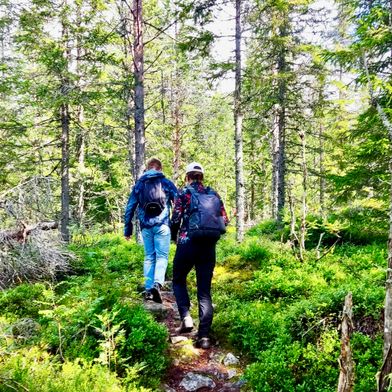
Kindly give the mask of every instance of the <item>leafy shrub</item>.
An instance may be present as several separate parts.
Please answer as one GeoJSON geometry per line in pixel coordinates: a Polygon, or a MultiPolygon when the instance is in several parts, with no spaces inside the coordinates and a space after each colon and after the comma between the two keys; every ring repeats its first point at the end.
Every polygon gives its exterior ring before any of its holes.
{"type": "Polygon", "coordinates": [[[354,389],[355,392],[373,392],[376,388],[376,381],[375,376],[381,367],[382,363],[382,349],[383,345],[382,338],[380,335],[373,339],[360,333],[354,333],[351,339],[351,345],[355,367],[355,375],[356,373],[354,389]]]}
{"type": "Polygon", "coordinates": [[[304,296],[306,297],[312,293],[316,289],[326,286],[326,282],[322,277],[315,273],[304,272],[303,269],[292,269],[288,277],[287,270],[278,266],[273,265],[268,272],[264,271],[257,271],[254,275],[253,281],[245,288],[244,292],[245,298],[270,300],[272,302],[282,298],[292,299],[304,296]]]}
{"type": "Polygon", "coordinates": [[[79,260],[74,267],[79,274],[87,272],[97,273],[116,272],[129,272],[133,271],[142,276],[142,270],[144,255],[142,246],[134,243],[133,241],[126,241],[118,234],[111,234],[107,233],[98,237],[92,237],[88,236],[79,238],[70,248],[79,256],[79,260]]]}
{"type": "Polygon", "coordinates": [[[247,231],[247,236],[255,236],[259,237],[263,235],[275,234],[279,230],[279,226],[277,221],[275,220],[266,220],[254,226],[247,231]]]}
{"type": "Polygon", "coordinates": [[[248,243],[243,243],[239,249],[239,253],[242,258],[245,262],[256,262],[260,264],[261,265],[264,261],[268,260],[271,256],[270,252],[266,248],[262,246],[262,244],[255,242],[252,242],[248,243]]]}
{"type": "Polygon", "coordinates": [[[285,392],[327,392],[331,391],[331,386],[336,384],[338,376],[337,358],[339,354],[340,344],[336,331],[325,331],[321,336],[319,341],[316,345],[309,344],[305,347],[299,342],[294,342],[290,344],[284,340],[278,339],[266,350],[260,353],[257,361],[249,366],[246,371],[246,376],[253,391],[268,392],[280,391],[285,392]]]}
{"type": "Polygon", "coordinates": [[[124,381],[128,384],[128,389],[124,387],[119,379],[106,367],[89,362],[81,360],[60,362],[47,353],[36,348],[26,348],[3,357],[0,361],[0,392],[9,392],[17,390],[27,390],[33,392],[119,392],[123,391],[136,392],[148,392],[148,390],[137,386],[135,374],[137,373],[137,368],[128,370],[129,378],[124,381]]]}
{"type": "Polygon", "coordinates": [[[40,283],[30,284],[25,283],[11,289],[5,290],[0,292],[0,313],[4,315],[26,317],[38,318],[38,313],[42,306],[40,302],[45,300],[45,294],[47,290],[44,284],[40,283]]]}
{"type": "Polygon", "coordinates": [[[167,353],[168,345],[167,341],[168,337],[166,328],[155,321],[152,316],[141,307],[133,306],[123,305],[115,308],[116,315],[114,322],[121,325],[125,332],[123,342],[119,345],[118,350],[120,357],[126,359],[125,364],[134,365],[138,363],[143,363],[146,365],[140,375],[144,385],[156,387],[159,382],[159,377],[161,377],[168,364],[167,353]]]}
{"type": "Polygon", "coordinates": [[[247,303],[235,302],[234,304],[226,305],[226,310],[221,312],[218,306],[213,326],[215,332],[221,340],[226,341],[238,349],[243,350],[252,357],[256,358],[260,352],[266,349],[271,342],[275,340],[278,336],[286,336],[285,323],[282,314],[278,313],[276,307],[267,303],[247,303]]]}

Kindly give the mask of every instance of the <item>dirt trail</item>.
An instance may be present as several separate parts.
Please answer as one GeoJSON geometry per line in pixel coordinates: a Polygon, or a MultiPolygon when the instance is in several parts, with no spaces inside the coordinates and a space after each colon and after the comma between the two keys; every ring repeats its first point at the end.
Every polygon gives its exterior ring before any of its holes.
{"type": "Polygon", "coordinates": [[[164,390],[168,392],[185,392],[193,390],[191,386],[184,386],[184,379],[192,377],[192,373],[199,375],[206,376],[212,380],[215,385],[208,387],[202,387],[196,390],[201,392],[206,391],[233,392],[240,391],[243,383],[240,379],[243,371],[241,367],[241,362],[229,365],[227,363],[227,355],[229,352],[219,347],[219,343],[215,345],[210,349],[206,350],[194,348],[194,343],[196,339],[196,328],[190,333],[181,335],[176,331],[180,323],[174,296],[171,291],[162,291],[163,305],[166,311],[166,315],[162,322],[167,326],[170,336],[170,354],[172,359],[172,363],[168,371],[166,379],[164,383],[164,390]]]}

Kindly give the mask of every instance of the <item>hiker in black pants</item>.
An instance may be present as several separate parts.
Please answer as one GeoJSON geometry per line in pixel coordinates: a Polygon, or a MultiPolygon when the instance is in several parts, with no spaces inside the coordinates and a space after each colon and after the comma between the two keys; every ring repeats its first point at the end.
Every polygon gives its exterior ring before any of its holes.
{"type": "Polygon", "coordinates": [[[179,193],[175,200],[171,224],[172,241],[177,239],[177,248],[173,263],[173,289],[181,319],[180,332],[190,332],[193,328],[193,321],[189,313],[190,303],[186,282],[187,276],[194,265],[196,271],[197,285],[197,293],[199,309],[199,327],[196,347],[207,349],[212,345],[209,336],[213,315],[211,295],[211,282],[216,259],[215,250],[217,241],[228,223],[227,215],[222,201],[216,192],[202,183],[204,171],[200,164],[193,162],[187,166],[186,173],[187,186],[179,193]]]}

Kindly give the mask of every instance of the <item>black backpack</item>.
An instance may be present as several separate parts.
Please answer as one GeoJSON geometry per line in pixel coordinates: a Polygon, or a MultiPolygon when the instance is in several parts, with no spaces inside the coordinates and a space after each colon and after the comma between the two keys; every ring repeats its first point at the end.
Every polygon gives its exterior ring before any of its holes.
{"type": "Polygon", "coordinates": [[[166,195],[162,185],[162,178],[158,177],[153,178],[149,178],[144,180],[142,190],[141,190],[139,202],[146,215],[150,217],[154,217],[160,215],[166,206],[166,195]]]}
{"type": "Polygon", "coordinates": [[[188,188],[191,193],[191,197],[188,236],[192,239],[213,239],[218,240],[222,234],[226,232],[224,221],[221,212],[221,204],[217,195],[208,188],[206,189],[206,193],[199,193],[193,188],[189,186],[188,188]]]}

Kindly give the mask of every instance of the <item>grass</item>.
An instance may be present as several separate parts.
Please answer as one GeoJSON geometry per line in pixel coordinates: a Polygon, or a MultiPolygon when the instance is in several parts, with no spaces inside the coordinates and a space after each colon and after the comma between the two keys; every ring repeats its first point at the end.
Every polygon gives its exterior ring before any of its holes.
{"type": "MultiPolygon", "coordinates": [[[[382,315],[385,290],[386,247],[382,244],[355,245],[349,244],[338,245],[320,260],[312,248],[306,252],[305,263],[298,262],[289,246],[273,239],[277,234],[273,225],[266,223],[250,230],[243,244],[237,244],[231,232],[217,246],[217,262],[213,282],[213,301],[216,308],[212,331],[222,344],[240,352],[248,364],[245,374],[249,389],[254,391],[323,392],[336,390],[339,369],[337,360],[340,352],[339,325],[345,296],[350,290],[353,294],[355,327],[352,342],[356,367],[355,392],[375,391],[375,375],[381,365],[382,349],[382,315]]],[[[0,391],[14,390],[20,385],[30,390],[55,391],[113,390],[144,391],[157,389],[168,365],[169,357],[166,329],[152,319],[141,306],[140,286],[143,282],[143,250],[141,246],[125,240],[116,234],[78,236],[70,247],[77,257],[73,265],[73,273],[57,284],[43,282],[18,286],[0,293],[0,391]]],[[[189,279],[191,302],[197,304],[195,277],[191,272],[189,279]]],[[[175,248],[172,245],[168,273],[170,279],[175,248]]],[[[192,310],[196,318],[197,309],[195,305],[192,310]]]]}

